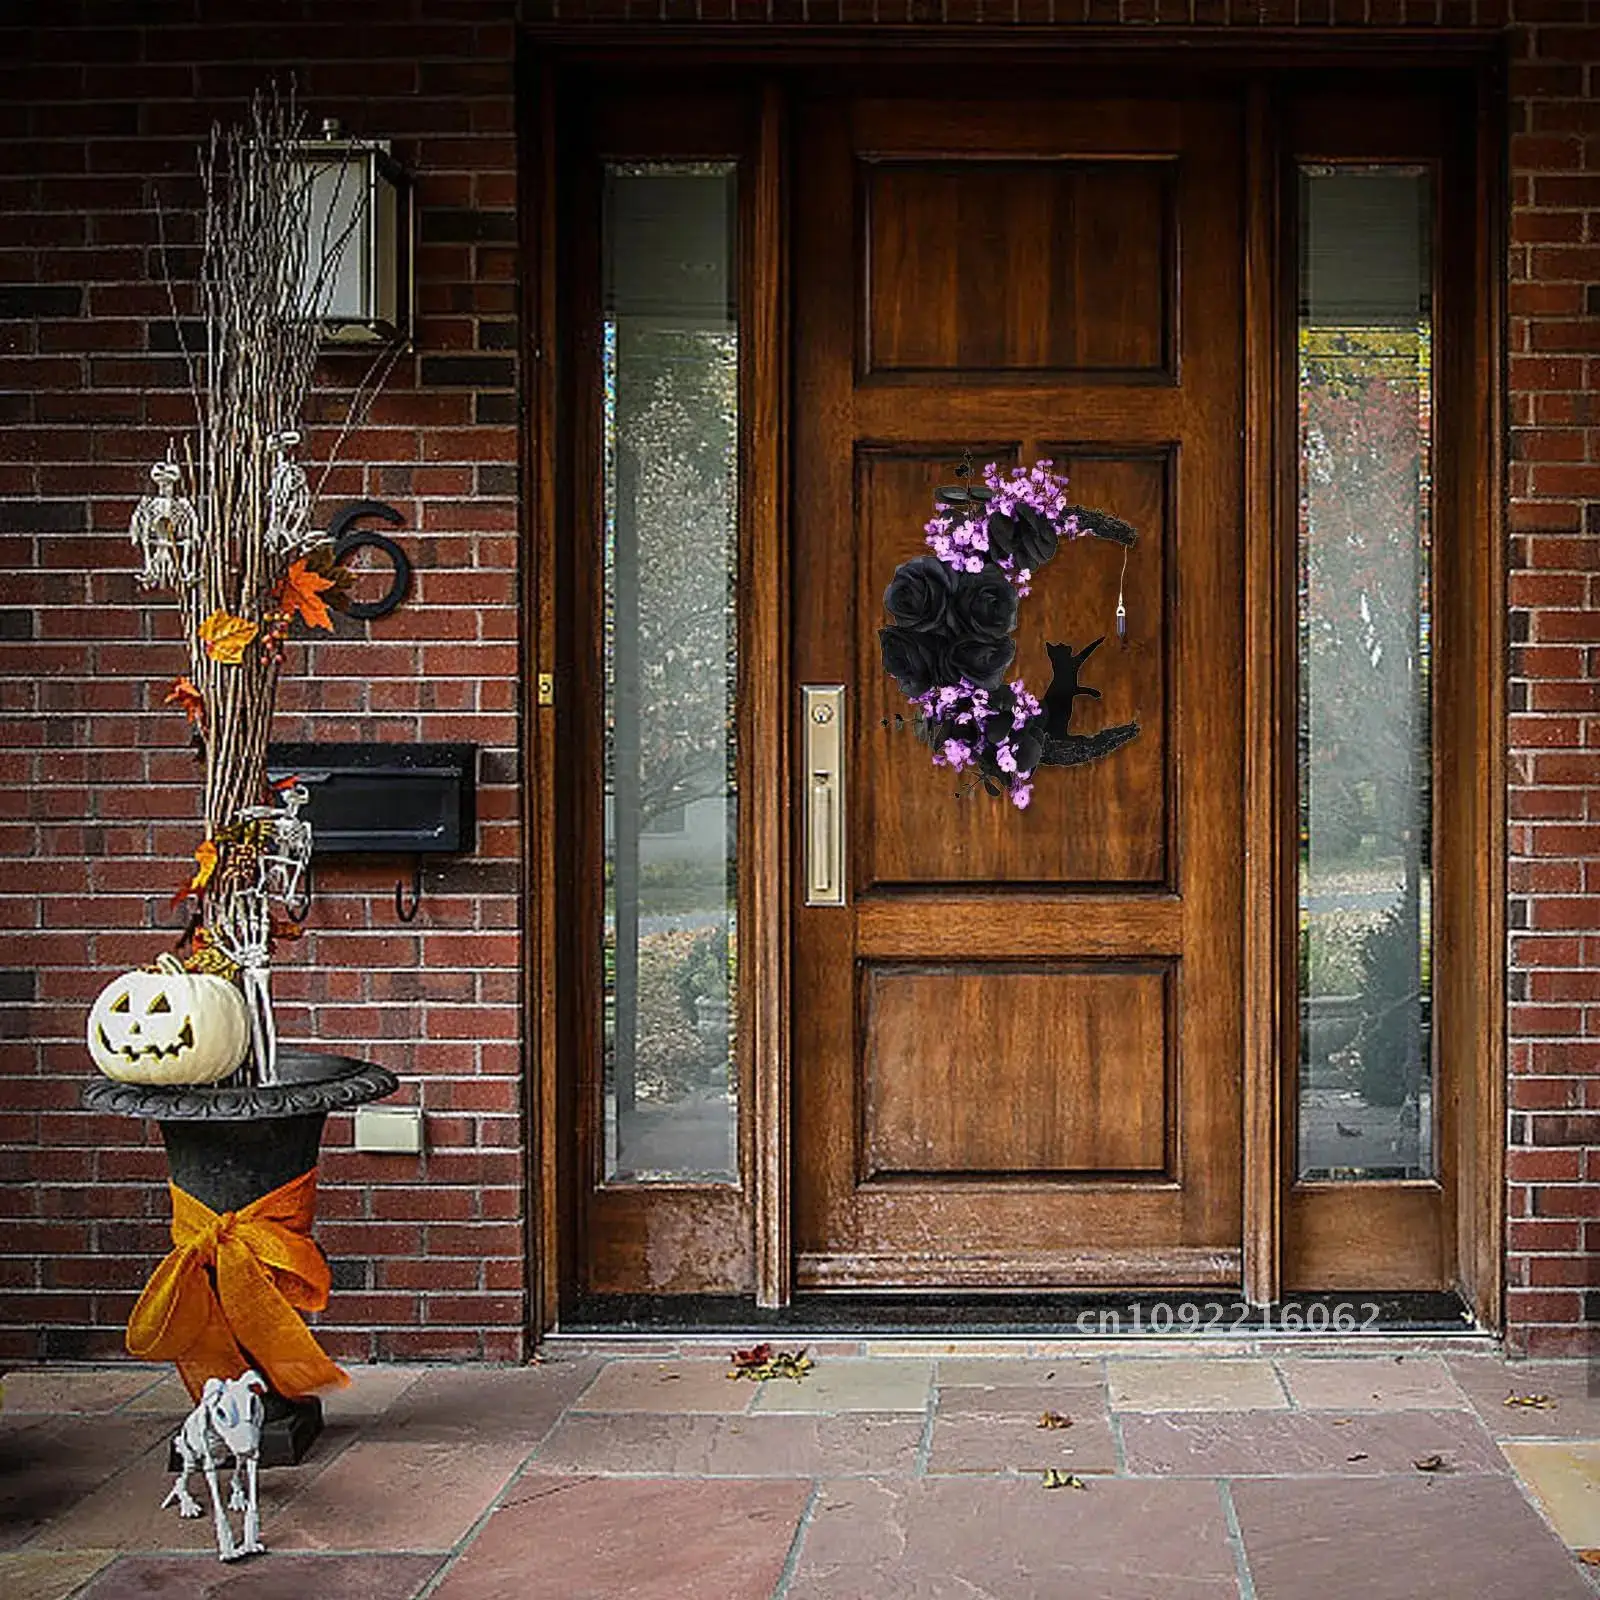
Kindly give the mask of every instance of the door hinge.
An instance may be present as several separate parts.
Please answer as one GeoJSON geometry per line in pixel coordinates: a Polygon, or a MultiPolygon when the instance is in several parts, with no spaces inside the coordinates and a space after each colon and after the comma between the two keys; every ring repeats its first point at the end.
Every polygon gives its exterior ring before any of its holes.
{"type": "Polygon", "coordinates": [[[537,705],[542,706],[553,706],[555,702],[555,678],[553,673],[544,672],[537,675],[537,705]]]}

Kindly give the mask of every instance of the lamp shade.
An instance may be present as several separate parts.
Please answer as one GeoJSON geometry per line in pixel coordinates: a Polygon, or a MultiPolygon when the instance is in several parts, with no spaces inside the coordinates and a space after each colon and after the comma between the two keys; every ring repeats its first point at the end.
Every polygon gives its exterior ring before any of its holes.
{"type": "Polygon", "coordinates": [[[402,291],[409,278],[410,220],[409,195],[402,170],[392,159],[386,142],[340,138],[336,125],[328,124],[323,139],[296,141],[287,154],[302,171],[307,207],[308,240],[302,282],[301,311],[323,324],[323,337],[330,343],[368,344],[392,341],[408,331],[409,294],[402,291]]]}

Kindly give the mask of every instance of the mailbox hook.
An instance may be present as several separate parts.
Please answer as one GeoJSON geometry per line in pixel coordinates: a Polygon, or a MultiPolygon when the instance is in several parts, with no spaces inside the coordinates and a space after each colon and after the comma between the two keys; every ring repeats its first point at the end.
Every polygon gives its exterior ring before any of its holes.
{"type": "Polygon", "coordinates": [[[396,884],[394,898],[396,914],[400,921],[407,923],[414,921],[419,912],[423,894],[423,873],[421,857],[417,856],[413,858],[413,868],[409,909],[402,898],[406,887],[403,881],[396,884]]]}

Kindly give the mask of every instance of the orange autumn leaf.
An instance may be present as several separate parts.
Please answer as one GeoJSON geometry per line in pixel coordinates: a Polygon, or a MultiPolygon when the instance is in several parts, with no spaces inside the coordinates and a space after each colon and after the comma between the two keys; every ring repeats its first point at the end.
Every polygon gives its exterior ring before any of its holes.
{"type": "Polygon", "coordinates": [[[173,908],[190,896],[201,893],[215,872],[218,862],[218,853],[215,843],[206,839],[195,849],[194,858],[197,863],[197,870],[188,884],[173,895],[169,903],[173,908]]]}
{"type": "Polygon", "coordinates": [[[201,623],[198,632],[208,656],[221,664],[238,665],[242,660],[244,651],[260,631],[257,624],[219,609],[201,623]]]}
{"type": "Polygon", "coordinates": [[[309,569],[305,559],[292,562],[281,584],[278,597],[280,609],[288,615],[299,615],[307,625],[331,630],[332,625],[328,607],[321,596],[324,591],[334,588],[334,581],[309,569]]]}
{"type": "Polygon", "coordinates": [[[218,861],[218,850],[213,842],[206,840],[201,843],[194,852],[194,857],[198,865],[196,873],[189,886],[191,893],[197,893],[203,890],[214,874],[218,861]]]}
{"type": "Polygon", "coordinates": [[[163,703],[179,705],[191,723],[197,726],[204,726],[205,702],[203,696],[188,677],[179,677],[163,703]]]}

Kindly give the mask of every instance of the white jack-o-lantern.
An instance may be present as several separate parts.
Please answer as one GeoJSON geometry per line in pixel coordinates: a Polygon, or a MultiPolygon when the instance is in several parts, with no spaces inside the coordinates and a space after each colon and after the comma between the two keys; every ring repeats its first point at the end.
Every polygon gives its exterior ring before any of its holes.
{"type": "Polygon", "coordinates": [[[170,954],[161,956],[157,971],[138,969],[120,975],[101,992],[90,1011],[86,1044],[96,1064],[110,1079],[141,1084],[204,1084],[218,1081],[238,1069],[250,1042],[248,1015],[242,994],[230,981],[213,975],[187,972],[170,954]]]}

